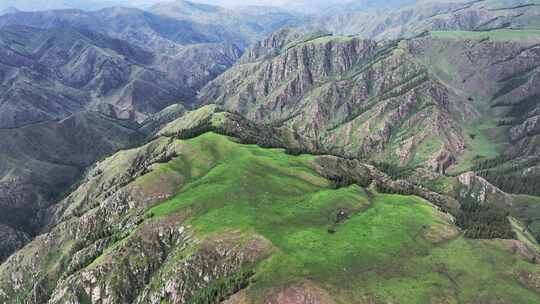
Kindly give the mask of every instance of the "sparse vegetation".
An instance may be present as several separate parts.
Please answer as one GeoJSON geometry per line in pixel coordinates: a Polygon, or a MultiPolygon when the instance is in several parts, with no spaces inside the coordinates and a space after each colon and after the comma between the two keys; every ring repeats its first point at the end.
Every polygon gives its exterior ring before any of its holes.
{"type": "Polygon", "coordinates": [[[235,293],[247,287],[250,279],[254,274],[253,270],[249,269],[250,270],[242,270],[231,275],[231,276],[213,281],[210,285],[196,292],[190,299],[190,303],[197,304],[219,304],[235,293]]]}

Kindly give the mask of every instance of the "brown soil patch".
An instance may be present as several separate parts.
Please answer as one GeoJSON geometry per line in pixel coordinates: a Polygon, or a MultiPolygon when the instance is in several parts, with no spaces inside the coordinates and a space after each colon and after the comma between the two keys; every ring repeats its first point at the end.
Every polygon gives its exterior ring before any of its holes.
{"type": "Polygon", "coordinates": [[[133,204],[136,203],[136,206],[130,206],[131,208],[138,207],[148,208],[158,202],[163,202],[175,195],[184,181],[184,177],[177,173],[172,171],[168,172],[161,172],[157,173],[153,171],[141,177],[133,183],[128,186],[130,194],[133,199],[133,204]]]}
{"type": "Polygon", "coordinates": [[[243,290],[232,296],[227,300],[221,303],[223,304],[245,304],[252,303],[249,299],[245,291],[243,290]]]}
{"type": "Polygon", "coordinates": [[[440,243],[445,241],[450,240],[458,236],[460,232],[455,226],[446,224],[434,224],[428,226],[423,229],[422,233],[422,237],[426,240],[434,244],[440,243]]]}
{"type": "Polygon", "coordinates": [[[335,304],[335,301],[331,297],[328,292],[310,281],[304,281],[304,282],[297,284],[292,285],[282,290],[275,294],[271,295],[265,300],[264,304],[335,304]]]}
{"type": "Polygon", "coordinates": [[[516,274],[518,281],[525,286],[532,289],[538,291],[536,292],[540,292],[540,273],[538,272],[532,272],[524,270],[517,272],[516,274]]]}
{"type": "Polygon", "coordinates": [[[201,249],[210,249],[217,248],[221,250],[235,251],[239,257],[240,255],[244,261],[248,263],[254,263],[270,256],[272,252],[274,252],[275,248],[272,243],[260,235],[249,233],[248,234],[237,231],[232,231],[212,236],[204,240],[201,245],[201,249]]]}

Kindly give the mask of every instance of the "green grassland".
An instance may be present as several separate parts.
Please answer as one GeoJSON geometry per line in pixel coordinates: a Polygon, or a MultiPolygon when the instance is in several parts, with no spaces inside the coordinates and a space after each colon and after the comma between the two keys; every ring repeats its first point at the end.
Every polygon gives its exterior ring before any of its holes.
{"type": "Polygon", "coordinates": [[[258,234],[270,241],[277,248],[272,256],[255,267],[255,277],[246,291],[247,296],[256,303],[262,302],[265,296],[286,285],[308,279],[327,290],[338,303],[530,303],[540,302],[540,293],[517,281],[520,272],[540,276],[540,268],[505,249],[500,241],[477,241],[464,239],[449,221],[427,202],[417,197],[381,194],[372,189],[365,189],[355,185],[344,188],[336,189],[312,169],[313,155],[290,156],[277,149],[265,149],[250,145],[240,145],[223,136],[208,133],[182,143],[190,149],[188,153],[156,168],[154,172],[176,171],[187,177],[184,185],[173,198],[155,206],[148,211],[151,222],[173,213],[188,214],[188,222],[202,238],[229,231],[258,234]],[[345,221],[336,223],[337,214],[344,209],[350,217],[345,221]]]}
{"type": "Polygon", "coordinates": [[[496,130],[497,126],[493,119],[487,118],[483,118],[472,123],[464,127],[466,146],[466,151],[458,160],[458,165],[452,168],[451,173],[457,173],[469,170],[473,164],[474,159],[494,158],[500,155],[502,148],[501,140],[495,135],[493,130],[496,130]]]}

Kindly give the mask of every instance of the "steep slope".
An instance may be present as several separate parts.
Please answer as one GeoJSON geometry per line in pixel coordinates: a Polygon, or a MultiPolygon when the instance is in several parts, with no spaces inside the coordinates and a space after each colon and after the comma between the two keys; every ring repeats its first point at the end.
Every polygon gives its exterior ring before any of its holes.
{"type": "Polygon", "coordinates": [[[5,27],[0,31],[1,73],[2,91],[0,102],[1,128],[12,128],[47,120],[61,119],[86,107],[108,104],[115,116],[138,120],[173,103],[184,99],[193,94],[187,85],[179,87],[151,67],[153,55],[128,43],[90,32],[69,28],[58,28],[47,30],[14,25],[5,27]]]}
{"type": "Polygon", "coordinates": [[[502,30],[487,32],[438,32],[414,39],[391,42],[379,42],[352,37],[326,35],[322,34],[306,35],[294,30],[284,30],[273,35],[247,52],[237,65],[206,86],[199,95],[201,103],[217,103],[230,110],[238,112],[255,121],[289,126],[303,136],[315,142],[314,150],[322,150],[334,153],[411,166],[423,165],[441,173],[452,166],[454,171],[470,169],[474,159],[494,157],[506,151],[514,157],[535,155],[534,142],[534,110],[537,106],[536,89],[539,35],[535,30],[502,30]],[[513,121],[510,117],[514,115],[521,115],[513,121]],[[509,129],[505,124],[516,125],[509,129]]]}
{"type": "Polygon", "coordinates": [[[413,37],[426,31],[445,30],[464,30],[471,31],[507,28],[515,29],[520,28],[533,29],[540,29],[538,18],[540,14],[540,2],[536,0],[508,0],[504,1],[494,0],[466,1],[443,0],[439,1],[409,1],[408,6],[399,5],[393,8],[377,9],[366,9],[360,0],[360,6],[356,10],[354,5],[344,5],[327,11],[319,18],[312,22],[311,26],[324,29],[335,34],[353,34],[372,39],[394,39],[406,37],[413,37]]]}
{"type": "MultiPolygon", "coordinates": [[[[410,55],[406,42],[378,42],[351,37],[335,37],[327,35],[318,35],[301,38],[289,43],[273,43],[279,47],[273,54],[266,55],[256,49],[247,52],[241,62],[201,90],[200,99],[203,103],[218,103],[253,120],[290,126],[302,135],[316,142],[316,148],[342,155],[352,155],[367,158],[394,160],[402,164],[429,163],[434,170],[444,171],[464,149],[463,135],[459,126],[459,122],[474,116],[474,109],[461,106],[461,99],[436,79],[429,76],[427,69],[410,55]]],[[[272,41],[295,35],[286,30],[267,39],[269,45],[272,41]]]]}
{"type": "Polygon", "coordinates": [[[217,24],[207,25],[195,21],[177,20],[158,16],[138,9],[114,7],[92,12],[86,12],[78,10],[62,10],[39,12],[21,12],[0,17],[0,26],[15,24],[43,28],[72,27],[101,33],[111,37],[123,40],[153,53],[152,60],[152,66],[163,73],[180,88],[187,87],[193,90],[198,89],[231,66],[241,53],[234,41],[243,45],[247,43],[234,32],[225,30],[217,24]]]}
{"type": "Polygon", "coordinates": [[[100,162],[90,170],[79,187],[51,211],[55,219],[49,232],[37,238],[0,266],[0,301],[7,303],[104,303],[241,303],[349,303],[354,302],[417,303],[420,298],[429,301],[473,303],[496,301],[519,303],[537,302],[540,296],[537,284],[540,274],[538,265],[530,262],[536,254],[517,240],[466,240],[451,223],[452,217],[437,210],[433,205],[418,197],[386,194],[376,191],[376,184],[384,181],[391,188],[398,186],[374,168],[356,161],[327,156],[289,155],[278,149],[265,149],[258,146],[241,144],[231,137],[203,132],[207,123],[220,132],[243,134],[253,131],[250,123],[236,114],[220,111],[213,106],[189,113],[168,125],[154,140],[138,148],[120,152],[100,162]],[[350,184],[339,185],[327,178],[340,172],[354,177],[350,184]],[[194,138],[182,140],[178,137],[201,134],[194,138]]]}
{"type": "Polygon", "coordinates": [[[178,20],[196,22],[208,25],[218,25],[230,33],[234,33],[239,37],[232,41],[243,48],[256,41],[263,38],[267,34],[277,30],[285,26],[292,26],[299,25],[304,19],[288,11],[279,8],[258,6],[257,7],[241,6],[233,9],[181,0],[176,1],[159,3],[151,7],[149,11],[155,14],[172,18],[178,20]]]}
{"type": "Polygon", "coordinates": [[[537,189],[539,172],[538,130],[534,128],[539,104],[537,83],[540,76],[538,66],[540,58],[540,32],[532,30],[526,31],[498,30],[500,31],[466,33],[438,32],[429,37],[416,40],[411,48],[416,58],[425,62],[426,66],[431,67],[432,74],[451,88],[476,103],[482,114],[478,120],[471,121],[465,125],[468,150],[459,161],[463,164],[455,170],[472,168],[507,192],[536,194],[540,194],[537,189]]]}
{"type": "Polygon", "coordinates": [[[50,121],[13,129],[1,129],[2,143],[0,147],[0,206],[3,211],[0,217],[0,233],[3,237],[0,243],[0,261],[5,259],[32,237],[39,233],[43,225],[48,220],[40,213],[46,208],[60,199],[62,191],[66,191],[79,177],[87,167],[103,156],[138,142],[143,138],[136,127],[100,114],[91,112],[81,112],[59,121],[50,121]]]}

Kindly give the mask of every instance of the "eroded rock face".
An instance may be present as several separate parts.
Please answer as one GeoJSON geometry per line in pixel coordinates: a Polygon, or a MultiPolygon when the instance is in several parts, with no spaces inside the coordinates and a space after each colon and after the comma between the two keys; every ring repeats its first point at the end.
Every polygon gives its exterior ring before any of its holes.
{"type": "Polygon", "coordinates": [[[513,141],[517,141],[527,136],[531,136],[536,135],[540,133],[540,116],[533,116],[524,121],[523,123],[517,126],[512,128],[510,131],[511,137],[513,141]]]}
{"type": "Polygon", "coordinates": [[[101,254],[106,247],[126,237],[138,227],[145,219],[144,212],[145,208],[154,201],[165,198],[161,196],[154,196],[153,192],[145,193],[144,189],[126,187],[127,184],[135,178],[147,172],[152,164],[163,160],[178,147],[171,145],[168,139],[161,139],[137,149],[126,151],[118,155],[116,159],[109,159],[98,165],[90,172],[82,185],[61,203],[50,210],[51,220],[51,231],[39,236],[23,249],[8,259],[1,267],[0,287],[5,295],[0,302],[10,301],[27,290],[33,295],[27,299],[28,303],[46,303],[57,283],[60,278],[85,268],[101,254]]]}
{"type": "Polygon", "coordinates": [[[458,180],[464,187],[460,191],[459,196],[463,198],[471,198],[480,203],[485,203],[491,201],[497,201],[509,204],[511,204],[511,200],[510,196],[502,191],[498,188],[487,181],[481,177],[477,176],[474,172],[468,172],[458,176],[458,180]]]}
{"type": "Polygon", "coordinates": [[[205,240],[201,243],[197,252],[187,259],[173,264],[174,261],[168,261],[170,266],[163,269],[141,293],[135,303],[151,303],[160,304],[165,298],[172,303],[189,303],[190,299],[197,291],[215,281],[224,278],[240,271],[242,267],[249,266],[267,257],[273,250],[272,244],[260,236],[253,236],[246,241],[241,234],[232,232],[228,234],[224,234],[205,240]]]}
{"type": "Polygon", "coordinates": [[[347,37],[336,37],[318,34],[299,38],[298,32],[281,31],[247,52],[239,64],[213,81],[200,92],[199,98],[202,103],[216,103],[231,111],[240,113],[254,121],[288,126],[304,138],[314,141],[317,146],[336,154],[374,158],[397,157],[400,163],[405,164],[415,161],[429,161],[434,170],[444,172],[464,150],[465,146],[462,132],[459,125],[460,119],[469,115],[466,108],[458,104],[459,97],[436,79],[429,77],[427,69],[411,57],[405,44],[386,43],[347,37]],[[272,52],[262,52],[260,45],[271,46],[272,52]],[[418,130],[396,136],[400,130],[418,130]],[[426,149],[425,153],[417,152],[426,149]]]}

